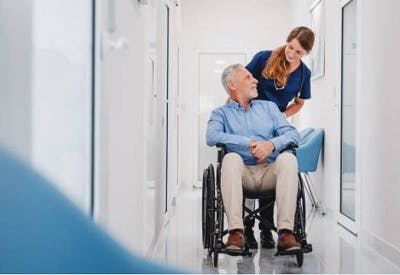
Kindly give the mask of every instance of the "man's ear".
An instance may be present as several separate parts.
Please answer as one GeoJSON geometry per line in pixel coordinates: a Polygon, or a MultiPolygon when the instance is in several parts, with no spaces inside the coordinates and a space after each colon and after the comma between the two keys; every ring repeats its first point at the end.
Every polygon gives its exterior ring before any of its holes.
{"type": "Polygon", "coordinates": [[[233,91],[236,90],[236,86],[234,82],[235,81],[230,81],[229,80],[228,85],[229,90],[233,91]]]}

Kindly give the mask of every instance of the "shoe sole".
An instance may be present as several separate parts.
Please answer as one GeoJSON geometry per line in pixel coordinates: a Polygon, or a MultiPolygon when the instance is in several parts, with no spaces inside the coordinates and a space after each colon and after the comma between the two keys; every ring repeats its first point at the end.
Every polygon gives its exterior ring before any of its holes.
{"type": "Polygon", "coordinates": [[[225,248],[225,249],[232,250],[236,250],[240,251],[244,249],[243,248],[235,245],[230,245],[226,247],[225,248]]]}
{"type": "Polygon", "coordinates": [[[277,250],[281,252],[284,251],[289,251],[293,252],[292,251],[300,250],[303,249],[299,246],[294,246],[289,248],[285,248],[287,249],[278,246],[277,249],[277,250]]]}

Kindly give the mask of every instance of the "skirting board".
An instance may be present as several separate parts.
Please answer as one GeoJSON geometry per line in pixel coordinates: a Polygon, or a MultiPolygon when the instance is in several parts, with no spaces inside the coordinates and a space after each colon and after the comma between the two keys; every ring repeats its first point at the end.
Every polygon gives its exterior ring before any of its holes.
{"type": "Polygon", "coordinates": [[[359,236],[362,242],[367,244],[377,252],[386,258],[394,264],[399,267],[400,267],[400,250],[384,240],[374,235],[363,229],[360,232],[359,236]]]}

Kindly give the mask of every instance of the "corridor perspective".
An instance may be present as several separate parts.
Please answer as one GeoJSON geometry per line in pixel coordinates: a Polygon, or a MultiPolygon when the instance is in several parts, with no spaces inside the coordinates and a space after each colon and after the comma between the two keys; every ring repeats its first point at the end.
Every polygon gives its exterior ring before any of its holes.
{"type": "MultiPolygon", "coordinates": [[[[400,95],[397,88],[400,75],[400,35],[400,0],[16,0],[0,0],[0,224],[0,273],[302,273],[400,273],[400,170],[398,165],[400,130],[395,121],[400,95]],[[292,169],[299,186],[293,228],[279,228],[282,199],[277,187],[271,202],[275,207],[269,215],[280,233],[272,232],[272,248],[264,248],[266,229],[259,229],[259,221],[252,227],[245,221],[245,232],[239,227],[228,228],[232,211],[228,206],[225,185],[228,173],[220,172],[216,145],[222,133],[229,136],[224,143],[227,153],[235,152],[242,156],[242,167],[272,167],[274,161],[287,153],[280,151],[293,140],[298,170],[292,169]],[[244,233],[247,240],[242,255],[233,256],[225,243],[244,233]],[[234,109],[244,119],[233,122],[213,111],[220,106],[223,114],[234,109]],[[245,105],[240,100],[240,73],[248,73],[245,105]],[[296,238],[299,250],[283,249],[285,233],[296,238]],[[252,118],[261,115],[256,104],[269,107],[264,124],[252,118]],[[249,227],[253,228],[257,247],[247,251],[249,227]],[[261,156],[257,148],[262,141],[269,151],[261,156]],[[283,144],[287,129],[293,132],[290,140],[283,144]],[[259,135],[257,126],[264,127],[259,135]],[[244,157],[248,153],[253,163],[244,157]]],[[[242,202],[250,211],[264,203],[258,198],[242,202]]],[[[276,182],[283,172],[276,168],[276,182]]]]}

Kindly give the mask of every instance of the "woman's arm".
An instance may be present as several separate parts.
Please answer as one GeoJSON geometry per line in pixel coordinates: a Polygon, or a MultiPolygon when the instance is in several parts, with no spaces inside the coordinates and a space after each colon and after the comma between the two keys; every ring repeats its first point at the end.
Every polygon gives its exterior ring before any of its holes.
{"type": "Polygon", "coordinates": [[[294,100],[294,102],[288,106],[284,112],[284,115],[287,117],[289,117],[295,114],[300,111],[304,104],[304,99],[297,97],[294,100]]]}

